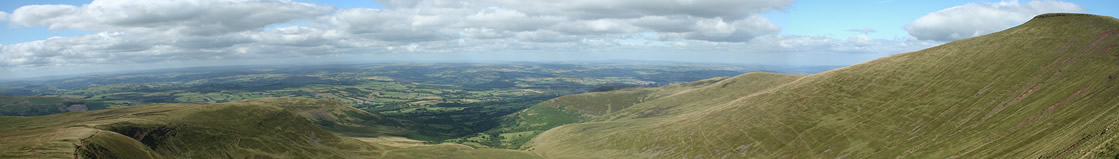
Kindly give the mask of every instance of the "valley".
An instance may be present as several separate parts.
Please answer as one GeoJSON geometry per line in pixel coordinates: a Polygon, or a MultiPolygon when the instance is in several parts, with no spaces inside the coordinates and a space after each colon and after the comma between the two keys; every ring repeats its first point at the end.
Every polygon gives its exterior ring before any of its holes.
{"type": "MultiPolygon", "coordinates": [[[[388,134],[434,143],[459,138],[467,138],[491,129],[500,124],[500,118],[554,97],[588,91],[605,86],[655,86],[721,76],[738,74],[754,68],[746,66],[695,64],[545,64],[522,63],[494,64],[423,63],[406,64],[368,64],[301,66],[249,66],[177,69],[80,77],[45,81],[7,82],[0,90],[7,94],[39,96],[30,99],[56,99],[70,102],[54,104],[86,103],[96,109],[167,103],[223,103],[253,99],[279,97],[296,97],[333,101],[377,115],[404,121],[410,133],[387,133],[359,127],[335,130],[346,135],[360,137],[376,137],[388,134]]],[[[4,115],[41,115],[64,112],[53,109],[60,106],[39,106],[52,111],[42,113],[26,108],[7,108],[3,110],[13,112],[4,115]]],[[[478,147],[488,147],[496,145],[471,144],[478,147]]],[[[8,105],[24,105],[23,102],[8,105]]]]}

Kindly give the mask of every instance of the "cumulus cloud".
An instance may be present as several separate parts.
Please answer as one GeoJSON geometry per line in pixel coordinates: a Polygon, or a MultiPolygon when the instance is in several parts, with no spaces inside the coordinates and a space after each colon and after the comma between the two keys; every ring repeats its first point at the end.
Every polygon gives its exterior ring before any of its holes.
{"type": "Polygon", "coordinates": [[[973,37],[1003,30],[1025,22],[1037,15],[1046,13],[1061,12],[1083,12],[1084,9],[1075,4],[1071,3],[1051,0],[1036,0],[1022,3],[1016,1],[1004,1],[997,3],[970,3],[937,11],[921,17],[911,23],[906,25],[904,28],[911,36],[919,40],[951,41],[973,37]]]}
{"type": "MultiPolygon", "coordinates": [[[[755,37],[775,33],[780,30],[776,25],[766,19],[759,16],[754,16],[747,18],[733,21],[729,23],[720,18],[709,19],[705,19],[697,21],[696,22],[694,31],[676,34],[679,36],[688,39],[704,40],[722,42],[742,42],[751,40],[755,37]]],[[[671,36],[674,34],[666,34],[671,36]]]]}
{"type": "Polygon", "coordinates": [[[18,8],[11,14],[11,23],[24,26],[46,26],[53,30],[73,29],[90,31],[133,32],[172,32],[193,35],[212,35],[261,28],[272,24],[287,22],[297,19],[314,17],[331,13],[335,8],[327,6],[287,1],[255,0],[182,0],[160,1],[130,0],[96,0],[83,6],[63,5],[31,5],[18,8]]]}
{"type": "Polygon", "coordinates": [[[802,52],[826,52],[849,53],[901,50],[929,45],[876,40],[861,34],[842,39],[821,36],[777,35],[781,28],[758,14],[788,7],[792,0],[622,0],[612,1],[590,0],[555,1],[481,0],[379,0],[385,9],[359,8],[339,9],[329,6],[280,0],[178,0],[154,2],[135,0],[96,0],[87,5],[33,5],[21,7],[8,16],[11,25],[30,27],[46,27],[56,30],[87,30],[93,34],[54,38],[22,43],[0,45],[0,70],[28,70],[104,64],[150,63],[288,58],[404,53],[414,54],[437,53],[542,52],[554,53],[625,52],[634,50],[673,51],[685,54],[716,52],[759,54],[802,52]]]}
{"type": "Polygon", "coordinates": [[[552,31],[534,31],[532,32],[521,32],[516,35],[518,40],[536,42],[568,42],[578,40],[577,36],[563,34],[558,32],[552,31]]]}
{"type": "Polygon", "coordinates": [[[539,1],[507,0],[478,0],[472,3],[488,4],[517,9],[533,14],[542,15],[561,15],[574,18],[593,19],[611,18],[615,19],[636,18],[647,16],[670,16],[681,15],[708,18],[722,17],[729,19],[743,18],[760,13],[772,10],[780,10],[792,4],[793,0],[612,0],[608,1],[596,0],[539,1]]]}
{"type": "Polygon", "coordinates": [[[487,8],[465,16],[461,19],[464,24],[471,24],[466,27],[490,28],[511,31],[531,31],[557,24],[566,21],[565,18],[557,16],[530,16],[522,12],[515,10],[503,8],[487,8]]]}
{"type": "Polygon", "coordinates": [[[375,39],[385,41],[416,42],[420,41],[451,40],[458,38],[458,30],[447,26],[455,24],[457,20],[450,17],[439,16],[444,14],[459,15],[463,13],[453,13],[459,11],[449,10],[441,10],[422,13],[412,10],[389,10],[367,9],[347,9],[339,11],[333,15],[319,19],[319,21],[328,27],[348,35],[349,37],[375,39]]]}
{"type": "Polygon", "coordinates": [[[8,15],[8,14],[9,13],[5,12],[0,11],[0,21],[7,21],[8,15]]]}
{"type": "Polygon", "coordinates": [[[849,39],[847,40],[855,46],[862,47],[869,46],[873,44],[873,39],[865,35],[853,35],[848,38],[849,39]]]}

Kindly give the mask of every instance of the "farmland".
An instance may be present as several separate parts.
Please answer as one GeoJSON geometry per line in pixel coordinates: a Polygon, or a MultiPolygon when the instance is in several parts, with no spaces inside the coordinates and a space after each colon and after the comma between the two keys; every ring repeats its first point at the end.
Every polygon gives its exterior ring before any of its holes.
{"type": "Polygon", "coordinates": [[[244,66],[174,69],[69,78],[45,81],[9,82],[3,84],[0,94],[58,97],[95,102],[112,108],[161,103],[221,103],[260,98],[281,97],[300,97],[333,101],[386,117],[410,121],[420,133],[410,134],[411,138],[434,142],[473,135],[500,125],[499,118],[555,97],[589,91],[602,86],[656,86],[713,77],[739,74],[751,68],[741,66],[672,64],[674,65],[617,65],[508,63],[504,64],[404,64],[321,65],[313,66],[244,66]]]}

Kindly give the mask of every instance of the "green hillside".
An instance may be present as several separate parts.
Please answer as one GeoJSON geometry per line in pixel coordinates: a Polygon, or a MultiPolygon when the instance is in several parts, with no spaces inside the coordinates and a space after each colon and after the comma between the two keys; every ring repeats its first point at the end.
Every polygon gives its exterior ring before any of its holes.
{"type": "MultiPolygon", "coordinates": [[[[540,134],[526,148],[548,158],[587,158],[591,156],[606,158],[955,158],[1119,158],[1119,142],[1116,133],[1119,128],[1119,89],[1113,89],[1119,81],[1119,49],[1113,49],[1119,42],[1119,19],[1084,14],[1045,14],[1017,27],[983,36],[953,42],[924,50],[892,56],[852,66],[794,79],[770,80],[728,80],[743,82],[760,82],[755,85],[742,85],[735,89],[697,89],[637,104],[624,109],[601,108],[597,111],[612,110],[591,122],[564,125],[540,134]]],[[[735,79],[748,78],[749,73],[735,79]]]]}
{"type": "Polygon", "coordinates": [[[351,113],[368,114],[364,112],[346,112],[343,105],[326,101],[292,98],[271,98],[219,104],[161,104],[29,117],[0,116],[0,158],[254,158],[362,158],[373,157],[396,158],[488,158],[495,155],[530,158],[535,156],[530,153],[503,150],[475,149],[466,146],[453,144],[425,145],[413,140],[387,140],[383,137],[373,138],[353,138],[336,135],[313,124],[328,121],[337,125],[365,124],[379,122],[375,116],[359,117],[351,113]],[[337,114],[338,111],[351,114],[337,114]]]}
{"type": "Polygon", "coordinates": [[[81,99],[54,97],[38,97],[10,96],[0,94],[0,116],[26,116],[43,115],[67,112],[81,111],[103,109],[107,108],[106,104],[99,102],[82,100],[81,99]]]}

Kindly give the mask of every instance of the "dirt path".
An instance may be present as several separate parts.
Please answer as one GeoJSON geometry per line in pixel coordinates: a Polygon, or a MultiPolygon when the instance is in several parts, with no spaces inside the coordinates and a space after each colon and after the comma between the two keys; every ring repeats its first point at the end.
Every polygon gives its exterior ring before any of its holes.
{"type": "Polygon", "coordinates": [[[1067,148],[1054,158],[1059,158],[1069,151],[1077,146],[1085,140],[1092,136],[1091,135],[1087,135],[1074,144],[1067,148]]]}
{"type": "Polygon", "coordinates": [[[91,138],[99,133],[100,131],[99,129],[95,129],[95,132],[89,136],[81,139],[75,144],[75,148],[73,153],[74,155],[74,159],[78,159],[80,158],[80,154],[79,152],[84,143],[87,139],[91,138]]]}

